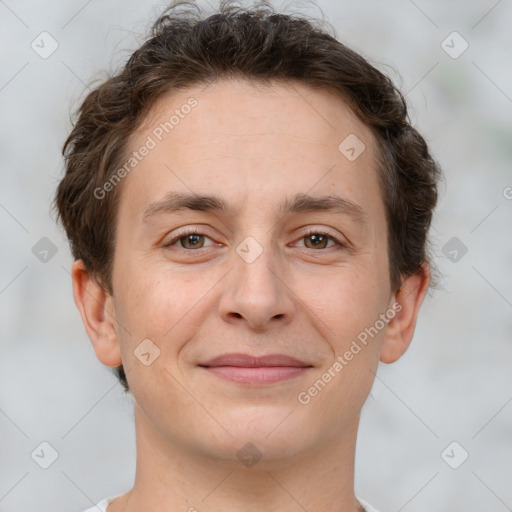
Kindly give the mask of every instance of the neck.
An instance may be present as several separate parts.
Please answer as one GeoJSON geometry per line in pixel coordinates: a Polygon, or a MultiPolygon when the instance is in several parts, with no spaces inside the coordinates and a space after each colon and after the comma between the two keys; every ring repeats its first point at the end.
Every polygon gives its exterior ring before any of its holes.
{"type": "Polygon", "coordinates": [[[152,510],[160,512],[182,511],[195,512],[258,512],[262,510],[278,510],[282,512],[295,512],[299,510],[339,512],[360,512],[354,493],[354,460],[359,416],[333,444],[325,445],[311,453],[302,453],[291,459],[275,461],[263,458],[251,467],[245,467],[237,458],[220,460],[211,458],[204,454],[193,452],[169,441],[153,428],[145,415],[136,404],[135,415],[137,450],[137,462],[135,483],[132,490],[110,504],[107,512],[138,512],[142,510],[152,510]]]}

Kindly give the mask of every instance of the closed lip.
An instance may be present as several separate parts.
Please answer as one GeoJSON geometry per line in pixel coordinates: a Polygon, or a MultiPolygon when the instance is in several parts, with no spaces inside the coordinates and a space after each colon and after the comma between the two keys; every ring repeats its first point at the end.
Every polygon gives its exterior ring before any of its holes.
{"type": "Polygon", "coordinates": [[[270,354],[262,356],[253,356],[248,354],[238,353],[228,353],[213,358],[199,364],[199,366],[208,367],[214,367],[227,366],[251,368],[266,367],[312,367],[312,365],[293,357],[283,354],[270,354]]]}

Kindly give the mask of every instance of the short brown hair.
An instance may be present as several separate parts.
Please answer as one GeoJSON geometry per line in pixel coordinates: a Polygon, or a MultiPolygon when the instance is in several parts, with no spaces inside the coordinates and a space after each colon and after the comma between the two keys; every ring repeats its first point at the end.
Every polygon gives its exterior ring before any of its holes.
{"type": "MultiPolygon", "coordinates": [[[[393,289],[398,291],[403,277],[422,272],[421,264],[431,265],[427,248],[427,235],[437,198],[437,182],[442,172],[431,156],[424,139],[410,123],[404,98],[389,78],[314,22],[301,16],[278,13],[264,1],[249,8],[222,1],[218,11],[207,18],[194,3],[178,1],[171,4],[154,24],[149,38],[134,52],[121,70],[89,93],[78,110],[78,118],[63,147],[66,166],[65,175],[58,186],[55,201],[58,215],[66,231],[74,258],[83,260],[85,267],[103,288],[113,294],[111,275],[114,250],[116,213],[121,187],[115,187],[100,200],[94,192],[109,180],[122,163],[127,149],[127,141],[157,100],[166,94],[198,84],[210,84],[222,78],[240,78],[263,82],[299,82],[310,87],[333,92],[346,101],[360,120],[372,130],[379,147],[380,166],[379,179],[387,216],[390,278],[393,289]]],[[[122,384],[128,389],[126,378],[122,366],[117,369],[122,384]]]]}

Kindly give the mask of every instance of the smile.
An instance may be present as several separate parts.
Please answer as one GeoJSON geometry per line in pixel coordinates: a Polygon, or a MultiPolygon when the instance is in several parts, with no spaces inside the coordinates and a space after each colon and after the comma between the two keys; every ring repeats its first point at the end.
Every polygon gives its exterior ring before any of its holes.
{"type": "Polygon", "coordinates": [[[304,373],[313,366],[290,356],[279,354],[272,354],[260,357],[253,356],[245,354],[223,354],[198,365],[210,373],[224,379],[239,383],[252,384],[271,384],[290,379],[298,376],[304,373]]]}

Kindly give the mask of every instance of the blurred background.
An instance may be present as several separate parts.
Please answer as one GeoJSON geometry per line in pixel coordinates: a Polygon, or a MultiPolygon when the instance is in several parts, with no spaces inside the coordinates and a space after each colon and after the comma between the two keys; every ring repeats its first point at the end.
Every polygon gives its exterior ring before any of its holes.
{"type": "MultiPolygon", "coordinates": [[[[384,512],[466,511],[500,512],[512,509],[512,229],[512,30],[512,4],[510,0],[443,1],[409,0],[368,1],[322,0],[315,2],[271,2],[276,6],[325,19],[335,27],[338,38],[390,76],[407,96],[412,122],[422,132],[445,173],[432,230],[432,252],[441,276],[439,287],[426,298],[411,347],[395,365],[381,364],[371,393],[363,409],[356,453],[356,494],[384,512]]],[[[60,148],[71,128],[70,117],[93,83],[124,62],[142,41],[149,26],[164,8],[167,2],[124,0],[54,0],[50,2],[0,0],[0,33],[2,64],[0,69],[1,161],[0,215],[2,244],[0,287],[1,342],[0,377],[0,512],[60,512],[83,511],[103,498],[126,492],[134,482],[135,448],[132,401],[109,370],[97,361],[72,298],[70,271],[72,260],[63,231],[57,227],[49,206],[63,170],[60,148]]]]}

